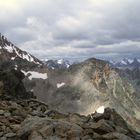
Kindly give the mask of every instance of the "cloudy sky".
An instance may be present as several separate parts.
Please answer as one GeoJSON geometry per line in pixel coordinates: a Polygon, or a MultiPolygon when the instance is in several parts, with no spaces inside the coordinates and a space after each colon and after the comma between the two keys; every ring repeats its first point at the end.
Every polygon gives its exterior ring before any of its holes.
{"type": "Polygon", "coordinates": [[[65,0],[0,0],[0,32],[22,49],[27,51],[39,58],[66,58],[81,59],[89,57],[102,57],[109,58],[126,57],[124,56],[133,57],[139,57],[140,51],[140,0],[69,0],[71,1],[65,0]]]}

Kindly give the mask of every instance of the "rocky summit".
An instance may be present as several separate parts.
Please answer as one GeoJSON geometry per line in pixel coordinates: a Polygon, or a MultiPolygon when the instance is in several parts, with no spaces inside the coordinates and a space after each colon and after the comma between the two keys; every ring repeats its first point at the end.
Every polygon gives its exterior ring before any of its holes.
{"type": "Polygon", "coordinates": [[[104,113],[102,114],[95,113],[87,116],[83,116],[78,114],[63,114],[49,108],[47,105],[34,99],[27,100],[21,100],[11,101],[1,100],[0,105],[0,140],[132,140],[139,134],[131,129],[125,122],[120,115],[118,115],[114,109],[106,108],[104,113]]]}

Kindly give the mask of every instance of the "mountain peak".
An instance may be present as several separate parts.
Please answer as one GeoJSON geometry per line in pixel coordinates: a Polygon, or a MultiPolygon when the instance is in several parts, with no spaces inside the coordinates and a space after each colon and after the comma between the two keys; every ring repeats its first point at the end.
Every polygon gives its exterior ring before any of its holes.
{"type": "Polygon", "coordinates": [[[20,60],[18,59],[22,60],[27,61],[31,63],[37,64],[37,65],[41,64],[41,61],[39,60],[35,57],[25,51],[23,51],[14,45],[12,42],[8,41],[8,39],[0,33],[0,59],[5,62],[6,61],[11,61],[20,60]]]}
{"type": "Polygon", "coordinates": [[[139,67],[140,65],[140,60],[137,58],[132,58],[134,59],[130,58],[124,58],[118,61],[111,61],[113,60],[109,61],[114,67],[118,67],[120,68],[123,67],[121,68],[127,67],[128,68],[135,67],[139,67]]]}
{"type": "Polygon", "coordinates": [[[69,61],[64,59],[52,60],[54,59],[44,59],[46,60],[41,60],[43,61],[45,65],[48,65],[46,66],[52,69],[59,68],[69,68],[70,64],[71,65],[69,61]]]}

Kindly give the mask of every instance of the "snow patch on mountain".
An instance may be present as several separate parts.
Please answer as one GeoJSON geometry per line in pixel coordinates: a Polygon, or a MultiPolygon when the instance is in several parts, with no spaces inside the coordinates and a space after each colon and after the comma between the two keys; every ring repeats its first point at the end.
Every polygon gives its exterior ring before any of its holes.
{"type": "Polygon", "coordinates": [[[113,60],[108,61],[110,62],[110,63],[115,65],[117,63],[113,60]]]}
{"type": "Polygon", "coordinates": [[[128,67],[126,68],[132,67],[136,67],[140,66],[140,59],[135,58],[133,59],[129,58],[125,58],[121,60],[115,60],[117,61],[113,60],[110,60],[109,63],[113,65],[115,67],[121,68],[122,67],[128,67]]]}
{"type": "Polygon", "coordinates": [[[5,46],[5,48],[9,53],[13,53],[13,48],[10,44],[9,46],[5,46]]]}
{"type": "Polygon", "coordinates": [[[134,59],[128,59],[128,61],[131,65],[134,61],[134,59]]]}
{"type": "Polygon", "coordinates": [[[140,59],[138,59],[137,60],[140,64],[140,59]]]}
{"type": "MultiPolygon", "coordinates": [[[[101,106],[97,108],[97,110],[96,108],[94,112],[91,113],[96,113],[103,114],[105,109],[105,106],[101,106]]],[[[91,117],[92,117],[92,116],[91,115],[91,117]]]]}
{"type": "Polygon", "coordinates": [[[34,59],[30,54],[26,53],[19,53],[19,52],[15,47],[14,49],[15,51],[17,56],[19,56],[19,57],[28,61],[31,62],[38,64],[40,64],[40,63],[35,61],[34,59]]]}
{"type": "Polygon", "coordinates": [[[123,60],[120,62],[125,65],[127,65],[127,62],[123,60]]]}
{"type": "Polygon", "coordinates": [[[33,63],[41,65],[41,62],[36,58],[32,56],[28,53],[25,51],[20,50],[20,49],[15,46],[11,42],[6,39],[8,38],[5,38],[0,32],[0,53],[2,53],[2,49],[3,50],[9,53],[9,55],[11,58],[11,60],[15,60],[16,57],[18,57],[24,60],[26,60],[30,62],[34,62],[33,63]]]}
{"type": "Polygon", "coordinates": [[[38,79],[44,79],[44,80],[48,78],[47,73],[41,73],[34,71],[29,71],[27,72],[23,70],[22,71],[26,77],[27,76],[31,81],[33,78],[38,79]]]}
{"type": "Polygon", "coordinates": [[[63,82],[61,83],[57,83],[57,88],[59,88],[65,85],[65,83],[63,82]]]}
{"type": "Polygon", "coordinates": [[[63,63],[63,59],[59,59],[61,60],[57,60],[58,65],[59,64],[62,64],[63,63]]]}
{"type": "Polygon", "coordinates": [[[15,60],[16,57],[11,57],[11,60],[15,60]]]}
{"type": "Polygon", "coordinates": [[[17,70],[18,66],[16,64],[14,69],[17,70]]]}
{"type": "Polygon", "coordinates": [[[65,65],[68,69],[70,65],[68,61],[63,59],[59,59],[58,61],[57,59],[57,64],[64,65],[65,65]]]}
{"type": "Polygon", "coordinates": [[[96,111],[98,113],[103,114],[105,109],[105,107],[104,106],[100,106],[96,111]]]}

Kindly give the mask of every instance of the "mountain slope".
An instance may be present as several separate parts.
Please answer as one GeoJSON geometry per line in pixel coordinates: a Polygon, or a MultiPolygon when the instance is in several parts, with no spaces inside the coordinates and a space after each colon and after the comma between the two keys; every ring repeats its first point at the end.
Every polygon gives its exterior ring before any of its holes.
{"type": "Polygon", "coordinates": [[[39,65],[43,63],[35,57],[25,51],[23,51],[14,45],[14,44],[7,40],[7,38],[0,34],[0,61],[1,59],[0,64],[6,63],[10,63],[10,64],[22,66],[23,63],[24,67],[26,65],[39,65]]]}
{"type": "Polygon", "coordinates": [[[46,104],[34,98],[33,94],[26,91],[22,81],[24,77],[23,73],[17,70],[10,70],[6,71],[0,71],[0,140],[47,140],[45,139],[52,140],[60,140],[64,139],[75,140],[81,139],[82,140],[88,139],[88,140],[92,139],[99,140],[132,140],[139,137],[139,133],[138,133],[131,128],[117,112],[113,109],[108,108],[104,109],[102,113],[96,113],[90,114],[86,116],[75,113],[64,114],[52,109],[46,104]]]}
{"type": "Polygon", "coordinates": [[[63,112],[77,112],[81,114],[88,114],[95,111],[101,106],[114,108],[118,113],[122,115],[124,119],[136,129],[140,131],[140,121],[139,117],[140,107],[140,99],[134,85],[123,75],[120,74],[119,70],[112,68],[107,62],[100,60],[92,58],[78,64],[73,64],[67,69],[61,69],[51,70],[47,72],[48,77],[45,81],[41,80],[33,80],[26,83],[28,89],[32,89],[37,97],[41,100],[46,102],[53,108],[63,112]]]}

